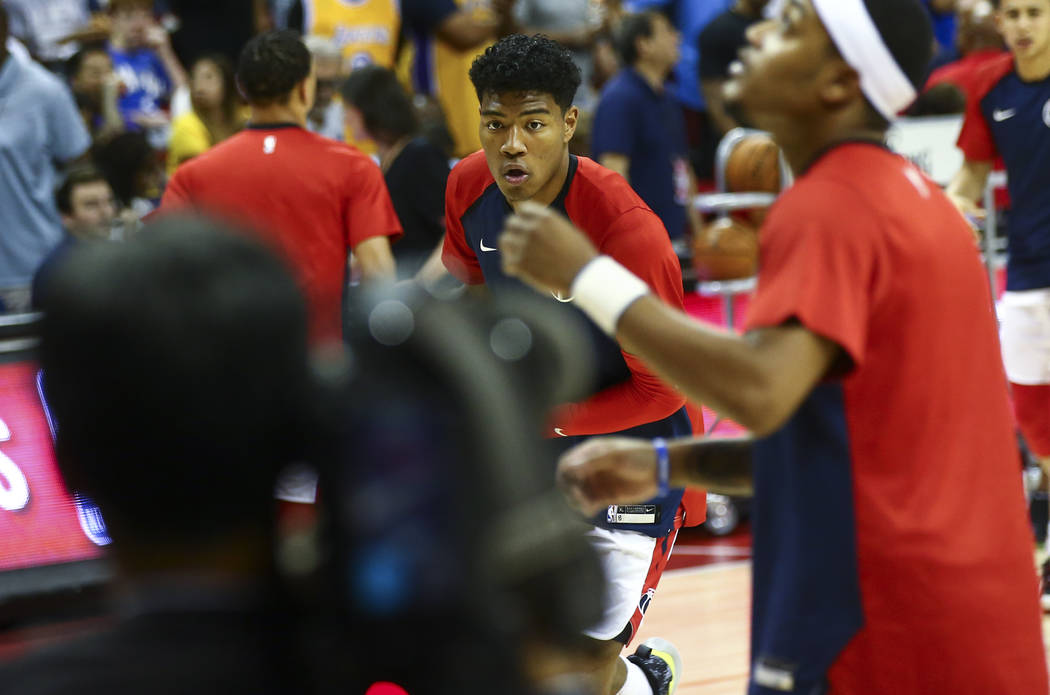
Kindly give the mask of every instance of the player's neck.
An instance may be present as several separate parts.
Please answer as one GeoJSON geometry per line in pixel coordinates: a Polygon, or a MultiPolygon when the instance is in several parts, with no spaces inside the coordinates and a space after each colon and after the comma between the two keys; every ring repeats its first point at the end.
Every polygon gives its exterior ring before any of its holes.
{"type": "Polygon", "coordinates": [[[307,115],[305,111],[296,108],[291,104],[274,104],[262,107],[251,106],[251,124],[256,125],[292,123],[304,128],[306,127],[307,115]]]}
{"type": "Polygon", "coordinates": [[[1040,81],[1050,76],[1050,44],[1049,42],[1047,48],[1037,55],[1024,58],[1015,54],[1015,60],[1016,72],[1021,79],[1027,82],[1040,81]]]}
{"type": "Polygon", "coordinates": [[[852,116],[844,113],[840,117],[820,122],[815,120],[805,125],[797,121],[764,128],[773,135],[792,171],[797,175],[801,175],[822,154],[838,144],[848,142],[871,142],[876,143],[884,141],[886,133],[863,126],[864,119],[858,115],[852,116]]]}

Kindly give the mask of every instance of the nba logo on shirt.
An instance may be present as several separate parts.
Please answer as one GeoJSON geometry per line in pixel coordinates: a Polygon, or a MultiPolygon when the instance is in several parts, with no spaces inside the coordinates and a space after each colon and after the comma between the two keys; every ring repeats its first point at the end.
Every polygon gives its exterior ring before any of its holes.
{"type": "Polygon", "coordinates": [[[264,154],[269,155],[274,153],[276,148],[276,142],[277,144],[276,136],[270,135],[264,139],[263,146],[264,154]]]}

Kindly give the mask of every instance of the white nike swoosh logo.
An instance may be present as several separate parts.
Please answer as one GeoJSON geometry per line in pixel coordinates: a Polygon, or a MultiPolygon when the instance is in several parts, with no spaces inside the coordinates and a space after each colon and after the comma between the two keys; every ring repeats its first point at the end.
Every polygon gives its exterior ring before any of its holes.
{"type": "Polygon", "coordinates": [[[565,298],[558,292],[554,291],[551,291],[551,295],[559,302],[564,303],[569,303],[573,301],[574,297],[572,296],[565,298]]]}
{"type": "Polygon", "coordinates": [[[561,437],[565,437],[567,436],[562,429],[563,428],[554,428],[554,430],[555,434],[561,437]]]}
{"type": "Polygon", "coordinates": [[[498,250],[497,248],[487,247],[485,244],[484,240],[482,238],[480,246],[480,250],[484,252],[493,252],[498,250]]]}
{"type": "Polygon", "coordinates": [[[997,109],[992,112],[993,120],[997,122],[1001,122],[1009,119],[1016,115],[1016,109],[997,109]]]}

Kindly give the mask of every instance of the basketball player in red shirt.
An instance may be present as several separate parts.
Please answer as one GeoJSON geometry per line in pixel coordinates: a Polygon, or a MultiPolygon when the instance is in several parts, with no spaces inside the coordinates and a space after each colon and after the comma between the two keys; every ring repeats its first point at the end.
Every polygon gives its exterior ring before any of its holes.
{"type": "Polygon", "coordinates": [[[918,0],[786,0],[775,19],[755,25],[726,85],[726,100],[777,139],[798,179],[777,201],[761,229],[759,282],[743,337],[709,329],[656,299],[634,274],[599,251],[565,219],[548,209],[521,205],[499,241],[506,270],[545,291],[561,291],[671,384],[752,430],[755,439],[681,441],[664,453],[650,442],[622,439],[589,441],[564,456],[558,471],[571,499],[587,510],[644,498],[662,484],[698,484],[734,492],[754,486],[750,694],[949,695],[996,693],[1046,695],[1048,686],[1029,528],[990,292],[969,228],[950,200],[912,164],[887,150],[883,141],[890,121],[914,100],[928,62],[933,33],[918,0]]]}
{"type": "MultiPolygon", "coordinates": [[[[497,245],[508,215],[525,200],[551,207],[573,220],[604,252],[630,266],[664,303],[682,309],[681,269],[662,222],[621,176],[587,158],[570,155],[569,144],[577,125],[578,111],[572,104],[581,77],[568,50],[545,37],[515,34],[500,40],[474,61],[469,74],[480,101],[480,137],[483,149],[459,161],[449,176],[445,199],[447,233],[441,260],[457,279],[469,285],[484,285],[493,293],[522,291],[521,282],[503,273],[497,245]]],[[[601,557],[607,580],[602,620],[584,631],[597,642],[595,677],[602,695],[669,695],[681,680],[681,664],[673,645],[655,637],[627,657],[620,656],[624,646],[630,644],[653,597],[682,523],[695,524],[703,520],[706,496],[668,488],[629,509],[613,505],[602,509],[586,537],[601,557]]],[[[551,414],[549,435],[566,449],[576,438],[602,432],[640,437],[674,437],[692,432],[684,398],[589,320],[582,319],[591,339],[584,342],[595,366],[596,382],[592,392],[576,403],[563,404],[551,414]]],[[[567,295],[547,295],[552,311],[565,311],[572,320],[581,320],[567,295]]]]}
{"type": "Polygon", "coordinates": [[[310,54],[295,32],[281,31],[256,36],[244,47],[238,64],[237,83],[253,110],[248,128],[179,167],[164,193],[161,210],[194,207],[232,219],[262,233],[289,260],[308,299],[311,313],[311,338],[314,343],[341,338],[343,293],[347,283],[347,249],[352,250],[363,280],[394,279],[395,267],[389,244],[402,233],[379,167],[368,157],[350,146],[310,133],[304,126],[314,98],[316,80],[310,54]]]}

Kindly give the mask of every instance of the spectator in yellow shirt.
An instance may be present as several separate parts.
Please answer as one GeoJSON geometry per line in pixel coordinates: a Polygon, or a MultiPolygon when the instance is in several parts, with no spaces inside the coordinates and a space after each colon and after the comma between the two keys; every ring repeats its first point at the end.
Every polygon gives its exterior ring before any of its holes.
{"type": "Polygon", "coordinates": [[[236,89],[233,68],[228,59],[218,53],[200,57],[192,66],[190,82],[192,108],[174,119],[167,158],[167,175],[171,176],[179,164],[207,150],[214,145],[239,131],[245,123],[243,107],[236,89]]]}

